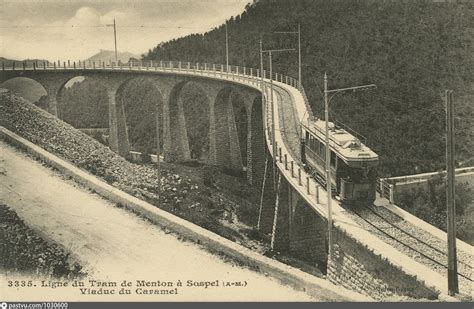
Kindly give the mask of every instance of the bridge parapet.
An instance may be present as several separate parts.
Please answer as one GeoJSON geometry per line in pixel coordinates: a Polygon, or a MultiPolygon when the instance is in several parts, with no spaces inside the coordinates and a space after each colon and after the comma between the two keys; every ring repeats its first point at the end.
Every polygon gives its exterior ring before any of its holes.
{"type": "MultiPolygon", "coordinates": [[[[258,82],[257,78],[262,78],[267,79],[267,72],[264,70],[262,75],[259,69],[229,65],[226,69],[226,65],[206,63],[196,63],[177,61],[131,61],[127,63],[122,63],[116,64],[112,62],[107,63],[103,61],[65,61],[58,60],[57,62],[39,61],[23,61],[22,66],[18,67],[13,61],[12,66],[6,67],[4,60],[2,63],[2,71],[11,71],[62,70],[72,71],[89,70],[106,70],[121,71],[128,70],[144,72],[144,71],[169,72],[177,72],[196,74],[200,74],[207,77],[215,77],[224,78],[228,80],[242,81],[243,80],[258,82]]],[[[293,87],[300,87],[298,81],[292,77],[276,73],[274,73],[274,78],[278,78],[279,82],[284,83],[293,87]]]]}
{"type": "MultiPolygon", "coordinates": [[[[438,175],[444,176],[446,175],[446,171],[442,171],[438,172],[433,172],[417,174],[412,175],[400,176],[385,178],[386,181],[395,185],[402,184],[417,182],[421,182],[426,181],[438,175]]],[[[466,174],[470,174],[474,173],[474,167],[465,167],[463,168],[457,168],[455,171],[456,176],[460,176],[466,174]]]]}

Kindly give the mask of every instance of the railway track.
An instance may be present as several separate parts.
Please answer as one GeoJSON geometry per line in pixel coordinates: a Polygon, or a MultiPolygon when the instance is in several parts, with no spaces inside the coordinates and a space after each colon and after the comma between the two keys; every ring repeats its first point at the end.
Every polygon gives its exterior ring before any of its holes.
{"type": "MultiPolygon", "coordinates": [[[[365,226],[387,242],[416,260],[440,273],[445,274],[447,270],[447,254],[445,250],[446,247],[427,237],[426,233],[419,236],[413,230],[417,227],[411,228],[395,224],[397,221],[402,222],[403,220],[388,210],[380,211],[377,206],[357,206],[350,209],[360,223],[365,226]]],[[[468,294],[471,294],[472,276],[472,255],[458,251],[458,274],[460,290],[468,294]]]]}

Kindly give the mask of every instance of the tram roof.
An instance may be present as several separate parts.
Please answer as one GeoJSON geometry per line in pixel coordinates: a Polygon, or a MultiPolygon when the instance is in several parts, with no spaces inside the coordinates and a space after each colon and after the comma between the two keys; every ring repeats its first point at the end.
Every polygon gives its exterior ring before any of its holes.
{"type": "MultiPolygon", "coordinates": [[[[330,147],[343,159],[349,161],[374,161],[378,159],[378,155],[360,141],[360,140],[344,129],[336,127],[333,122],[329,122],[329,131],[330,147]]],[[[317,119],[312,121],[308,119],[306,126],[309,130],[321,140],[325,141],[325,120],[317,119]]]]}

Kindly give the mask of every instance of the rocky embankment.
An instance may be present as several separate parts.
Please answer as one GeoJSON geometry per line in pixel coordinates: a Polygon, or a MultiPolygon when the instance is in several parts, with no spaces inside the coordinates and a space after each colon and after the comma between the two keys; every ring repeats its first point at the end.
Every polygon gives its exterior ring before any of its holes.
{"type": "Polygon", "coordinates": [[[82,270],[82,266],[76,262],[71,260],[69,254],[58,245],[47,241],[38,235],[23,222],[14,211],[4,204],[0,204],[0,261],[0,268],[3,273],[18,273],[36,276],[72,279],[86,275],[82,270]]]}
{"type": "Polygon", "coordinates": [[[250,235],[255,239],[256,232],[249,223],[256,215],[257,207],[250,199],[242,180],[217,173],[215,168],[201,167],[188,168],[169,164],[162,164],[161,175],[161,197],[157,195],[158,178],[156,168],[152,164],[142,165],[134,164],[121,157],[97,141],[27,101],[10,93],[0,93],[0,125],[10,130],[45,149],[102,179],[111,185],[187,220],[252,249],[262,252],[266,249],[262,243],[249,238],[250,235]]]}

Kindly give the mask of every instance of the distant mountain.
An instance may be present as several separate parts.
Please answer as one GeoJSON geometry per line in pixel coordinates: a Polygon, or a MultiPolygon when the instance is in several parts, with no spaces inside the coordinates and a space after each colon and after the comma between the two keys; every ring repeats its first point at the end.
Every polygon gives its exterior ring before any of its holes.
{"type": "MultiPolygon", "coordinates": [[[[114,51],[104,50],[100,50],[100,52],[84,60],[87,61],[93,61],[97,62],[102,61],[107,63],[111,61],[111,62],[115,62],[115,53],[114,51]]],[[[140,59],[140,56],[127,52],[118,52],[118,57],[117,57],[120,62],[124,63],[128,62],[130,58],[135,58],[140,59]]]]}
{"type": "Polygon", "coordinates": [[[0,57],[0,63],[2,63],[6,66],[4,67],[11,67],[14,62],[16,67],[22,66],[23,61],[24,62],[27,62],[28,66],[32,66],[31,62],[32,63],[36,61],[38,65],[38,66],[42,66],[44,61],[47,64],[49,64],[49,61],[44,59],[26,59],[22,60],[10,59],[2,57],[0,57]]]}

